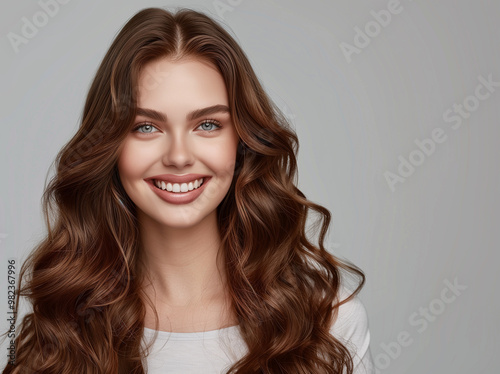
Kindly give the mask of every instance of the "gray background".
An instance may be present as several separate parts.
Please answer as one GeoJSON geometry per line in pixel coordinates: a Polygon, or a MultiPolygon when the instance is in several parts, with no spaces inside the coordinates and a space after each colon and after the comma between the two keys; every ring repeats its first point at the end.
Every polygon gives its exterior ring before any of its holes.
{"type": "Polygon", "coordinates": [[[9,32],[20,34],[24,16],[30,20],[42,9],[38,1],[3,1],[0,19],[1,80],[0,193],[0,244],[1,252],[0,327],[7,327],[7,259],[14,257],[19,265],[44,232],[40,200],[48,170],[56,154],[77,128],[86,94],[95,71],[116,33],[137,10],[150,6],[173,7],[181,5],[204,11],[225,23],[244,48],[265,88],[294,125],[299,136],[299,185],[308,198],[327,207],[334,214],[327,245],[331,252],[362,267],[368,279],[361,296],[369,315],[372,354],[381,373],[497,373],[500,367],[496,358],[498,347],[498,276],[499,181],[499,117],[500,87],[495,87],[487,99],[473,100],[479,76],[500,82],[499,29],[500,3],[495,1],[401,1],[398,13],[348,62],[339,45],[344,42],[353,45],[357,28],[374,27],[372,11],[387,9],[391,1],[235,1],[96,1],[71,0],[60,8],[16,54],[7,36],[9,32]],[[428,139],[440,127],[447,139],[435,147],[434,153],[425,156],[413,172],[391,190],[383,174],[387,172],[398,173],[399,155],[407,160],[418,148],[414,140],[428,139]],[[442,114],[465,101],[470,105],[478,104],[455,130],[442,114]],[[447,281],[465,286],[450,302],[451,293],[441,296],[447,281]],[[397,350],[398,337],[406,332],[406,345],[397,350]],[[218,15],[215,4],[228,4],[228,10],[218,15]]]}

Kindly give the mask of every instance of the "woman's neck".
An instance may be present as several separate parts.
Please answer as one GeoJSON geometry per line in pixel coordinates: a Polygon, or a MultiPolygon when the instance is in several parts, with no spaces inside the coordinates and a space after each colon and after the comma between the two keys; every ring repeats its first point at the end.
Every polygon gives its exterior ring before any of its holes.
{"type": "Polygon", "coordinates": [[[208,216],[197,225],[187,228],[170,228],[164,227],[154,222],[149,222],[145,219],[140,221],[142,244],[142,261],[144,268],[145,279],[144,290],[157,309],[162,327],[169,332],[173,330],[188,332],[193,328],[195,332],[203,325],[218,326],[225,323],[215,321],[220,314],[222,309],[227,309],[229,301],[226,286],[225,268],[223,263],[224,257],[222,252],[217,256],[221,243],[220,236],[217,225],[216,214],[208,216]]]}

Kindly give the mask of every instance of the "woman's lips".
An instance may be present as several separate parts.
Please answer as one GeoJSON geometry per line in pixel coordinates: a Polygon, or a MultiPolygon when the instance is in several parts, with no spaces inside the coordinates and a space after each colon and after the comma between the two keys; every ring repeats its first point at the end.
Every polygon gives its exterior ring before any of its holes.
{"type": "Polygon", "coordinates": [[[163,200],[169,203],[174,204],[187,204],[195,200],[203,191],[208,182],[210,181],[211,177],[204,177],[201,186],[196,189],[186,192],[170,192],[159,188],[154,184],[154,180],[147,180],[148,184],[153,191],[163,200]]]}
{"type": "Polygon", "coordinates": [[[163,190],[166,190],[170,192],[187,192],[199,188],[203,183],[204,179],[203,177],[198,179],[192,180],[187,180],[186,182],[178,183],[163,180],[159,179],[152,179],[155,186],[163,190]]]}

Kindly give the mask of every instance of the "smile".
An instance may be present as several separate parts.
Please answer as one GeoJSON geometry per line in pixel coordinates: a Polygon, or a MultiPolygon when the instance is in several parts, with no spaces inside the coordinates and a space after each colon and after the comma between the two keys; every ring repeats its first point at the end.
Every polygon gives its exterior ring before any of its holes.
{"type": "Polygon", "coordinates": [[[172,204],[189,204],[198,198],[203,192],[209,182],[210,182],[211,178],[206,176],[189,182],[177,183],[167,182],[163,180],[155,179],[150,179],[146,181],[154,193],[160,198],[166,202],[172,204]]]}
{"type": "Polygon", "coordinates": [[[159,180],[153,180],[153,184],[158,188],[165,191],[176,193],[181,193],[191,191],[199,188],[203,184],[204,178],[201,178],[196,180],[185,183],[172,183],[159,180]]]}

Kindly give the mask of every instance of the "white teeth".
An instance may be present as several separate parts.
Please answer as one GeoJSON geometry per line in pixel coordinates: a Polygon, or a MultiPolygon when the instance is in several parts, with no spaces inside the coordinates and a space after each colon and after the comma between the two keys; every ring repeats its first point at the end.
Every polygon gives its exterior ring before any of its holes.
{"type": "Polygon", "coordinates": [[[179,184],[177,183],[165,183],[165,181],[155,180],[154,183],[157,187],[163,190],[176,193],[179,192],[185,192],[193,190],[198,188],[202,185],[204,178],[200,178],[199,180],[195,180],[191,182],[179,184]]]}

